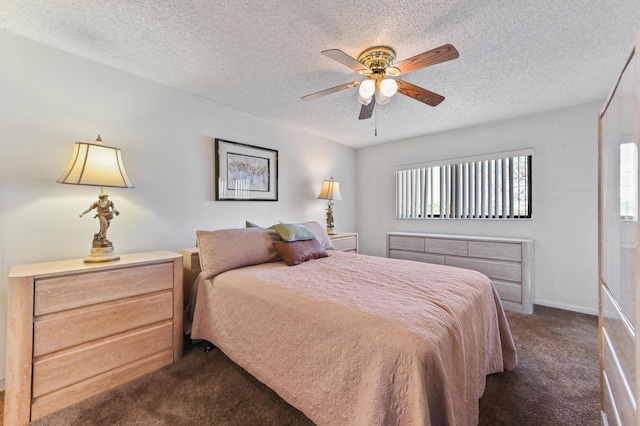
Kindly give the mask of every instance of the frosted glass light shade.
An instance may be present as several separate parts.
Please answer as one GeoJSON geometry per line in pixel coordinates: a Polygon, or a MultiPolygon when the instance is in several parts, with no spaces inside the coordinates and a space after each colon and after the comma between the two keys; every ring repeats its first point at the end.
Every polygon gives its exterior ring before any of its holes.
{"type": "Polygon", "coordinates": [[[390,96],[386,96],[380,91],[379,91],[375,93],[376,104],[383,105],[389,102],[391,98],[390,96]]]}
{"type": "Polygon", "coordinates": [[[374,93],[376,88],[375,86],[375,82],[372,80],[368,79],[360,83],[359,89],[358,91],[360,96],[364,98],[370,98],[374,93]]]}
{"type": "Polygon", "coordinates": [[[374,81],[369,79],[360,83],[358,91],[358,101],[364,105],[368,105],[371,101],[375,92],[376,87],[374,81]]]}
{"type": "Polygon", "coordinates": [[[96,144],[77,142],[74,146],[74,150],[70,161],[66,169],[57,181],[59,183],[108,187],[112,187],[133,188],[134,187],[125,170],[120,149],[96,144]]]}
{"type": "Polygon", "coordinates": [[[396,94],[397,90],[398,90],[398,86],[396,81],[391,79],[384,79],[380,84],[380,91],[383,95],[387,97],[391,97],[396,94]]]}
{"type": "Polygon", "coordinates": [[[363,98],[359,93],[357,99],[359,103],[360,103],[363,105],[369,105],[371,102],[373,98],[373,96],[369,96],[368,98],[363,98]]]}

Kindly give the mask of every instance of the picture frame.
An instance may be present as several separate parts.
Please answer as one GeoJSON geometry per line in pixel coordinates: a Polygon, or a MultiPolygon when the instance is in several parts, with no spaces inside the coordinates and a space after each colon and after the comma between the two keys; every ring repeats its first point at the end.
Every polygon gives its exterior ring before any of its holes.
{"type": "Polygon", "coordinates": [[[215,157],[216,179],[215,197],[216,201],[278,201],[278,151],[271,149],[215,138],[215,157]]]}

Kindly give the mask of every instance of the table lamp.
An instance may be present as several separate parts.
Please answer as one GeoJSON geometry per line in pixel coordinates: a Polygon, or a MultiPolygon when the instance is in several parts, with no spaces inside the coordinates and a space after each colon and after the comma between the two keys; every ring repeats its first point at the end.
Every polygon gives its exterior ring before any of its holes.
{"type": "Polygon", "coordinates": [[[95,215],[99,220],[100,231],[94,235],[90,254],[83,260],[87,263],[98,263],[118,260],[120,256],[115,253],[112,242],[107,239],[107,231],[114,216],[118,216],[119,212],[109,197],[104,191],[104,187],[134,188],[125,170],[120,149],[103,145],[99,134],[95,144],[79,142],[75,143],[71,159],[66,169],[57,181],[59,183],[78,185],[100,186],[100,192],[98,199],[79,215],[80,217],[93,210],[97,210],[95,215]]]}
{"type": "Polygon", "coordinates": [[[320,195],[316,198],[329,200],[327,210],[327,225],[326,230],[328,235],[335,235],[337,234],[334,229],[334,220],[332,207],[334,206],[333,200],[342,200],[340,192],[340,186],[339,182],[333,180],[333,176],[328,180],[324,180],[320,195]]]}

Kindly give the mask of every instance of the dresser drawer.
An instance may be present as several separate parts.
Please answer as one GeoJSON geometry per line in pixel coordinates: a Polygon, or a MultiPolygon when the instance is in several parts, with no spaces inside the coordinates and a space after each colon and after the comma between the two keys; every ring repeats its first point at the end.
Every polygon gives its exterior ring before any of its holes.
{"type": "MultiPolygon", "coordinates": [[[[608,338],[602,341],[611,346],[609,350],[611,354],[615,354],[615,358],[622,377],[626,378],[630,384],[636,383],[635,350],[636,343],[634,331],[629,328],[628,321],[609,291],[604,290],[603,286],[600,288],[603,317],[602,318],[602,329],[608,338]]],[[[612,381],[611,385],[618,388],[618,384],[613,380],[615,377],[611,371],[612,381]]]]}
{"type": "Polygon", "coordinates": [[[446,265],[469,269],[478,271],[493,279],[503,280],[515,282],[522,282],[522,264],[495,261],[465,258],[448,257],[446,260],[446,265]]]}
{"type": "Polygon", "coordinates": [[[171,350],[166,350],[159,353],[115,369],[108,372],[68,386],[34,399],[31,408],[31,416],[32,420],[40,418],[52,412],[83,400],[104,391],[112,388],[118,384],[126,382],[134,378],[154,371],[165,366],[170,365],[173,361],[173,354],[171,350]]]}
{"type": "Polygon", "coordinates": [[[467,241],[453,240],[442,239],[436,238],[424,238],[425,252],[449,255],[463,256],[467,256],[467,241]]]}
{"type": "Polygon", "coordinates": [[[473,257],[520,262],[522,259],[522,244],[494,242],[482,242],[468,241],[468,256],[473,257]]]}
{"type": "Polygon", "coordinates": [[[408,251],[394,250],[389,250],[389,257],[397,259],[417,261],[427,263],[445,265],[445,256],[441,255],[408,251]]]}
{"type": "Polygon", "coordinates": [[[501,300],[506,301],[518,303],[522,303],[522,285],[518,283],[509,282],[492,279],[492,281],[501,300]]]}
{"type": "Polygon", "coordinates": [[[173,293],[168,291],[163,293],[104,303],[36,318],[34,325],[34,356],[39,356],[120,333],[125,331],[173,318],[173,293]]]}
{"type": "Polygon", "coordinates": [[[173,288],[173,263],[164,263],[108,271],[101,271],[50,278],[43,278],[37,282],[35,290],[35,299],[34,312],[36,316],[119,299],[173,288]]]}
{"type": "Polygon", "coordinates": [[[389,248],[393,250],[401,250],[408,251],[425,252],[425,245],[424,238],[411,237],[399,236],[389,236],[389,248]]]}
{"type": "Polygon", "coordinates": [[[82,346],[58,353],[54,356],[46,356],[35,360],[33,368],[33,399],[73,384],[80,382],[127,364],[165,350],[171,350],[173,343],[173,329],[171,321],[167,321],[166,323],[145,328],[134,332],[116,336],[96,342],[87,346],[82,346]]]}
{"type": "Polygon", "coordinates": [[[329,235],[329,237],[336,251],[349,252],[358,252],[358,234],[349,232],[342,232],[337,234],[329,235]]]}
{"type": "Polygon", "coordinates": [[[357,249],[357,241],[355,237],[347,237],[345,238],[341,238],[333,239],[332,242],[334,246],[336,251],[351,251],[355,252],[357,249]]]}

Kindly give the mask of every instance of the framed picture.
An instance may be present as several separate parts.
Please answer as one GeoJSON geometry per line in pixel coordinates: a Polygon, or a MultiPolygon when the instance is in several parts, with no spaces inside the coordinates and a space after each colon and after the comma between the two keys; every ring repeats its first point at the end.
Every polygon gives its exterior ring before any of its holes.
{"type": "Polygon", "coordinates": [[[216,185],[216,200],[243,201],[278,201],[278,151],[219,139],[215,139],[216,185]]]}

